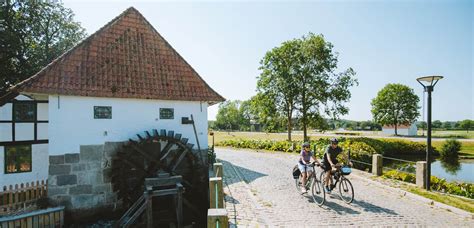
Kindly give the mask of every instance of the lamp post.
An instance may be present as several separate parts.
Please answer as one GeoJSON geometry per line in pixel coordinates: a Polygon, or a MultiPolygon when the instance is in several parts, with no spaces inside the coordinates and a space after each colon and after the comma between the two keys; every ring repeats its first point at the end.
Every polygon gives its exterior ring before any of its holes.
{"type": "Polygon", "coordinates": [[[443,78],[443,76],[427,76],[423,77],[417,78],[417,80],[424,88],[424,92],[428,92],[428,96],[427,125],[427,145],[426,160],[427,164],[426,177],[426,190],[430,192],[431,162],[430,164],[431,157],[431,110],[431,91],[432,93],[434,87],[437,83],[439,80],[443,78]]]}

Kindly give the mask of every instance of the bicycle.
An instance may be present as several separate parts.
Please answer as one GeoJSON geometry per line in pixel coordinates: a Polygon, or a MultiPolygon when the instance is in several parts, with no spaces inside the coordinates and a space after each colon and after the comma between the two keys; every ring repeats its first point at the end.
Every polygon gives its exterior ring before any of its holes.
{"type": "MultiPolygon", "coordinates": [[[[354,199],[354,193],[353,186],[349,179],[345,177],[351,173],[351,168],[348,166],[342,166],[339,164],[337,165],[336,166],[336,172],[335,170],[333,174],[331,174],[331,178],[334,178],[333,183],[330,187],[331,192],[334,189],[338,183],[339,193],[341,200],[342,200],[348,204],[352,203],[354,199]]],[[[320,174],[320,178],[323,187],[326,186],[326,172],[328,171],[325,171],[320,174]]]]}
{"type": "MultiPolygon", "coordinates": [[[[318,206],[322,206],[324,204],[325,200],[325,192],[323,189],[323,184],[321,183],[321,179],[317,179],[315,167],[320,165],[313,162],[305,166],[312,169],[311,175],[307,177],[307,180],[305,186],[304,186],[306,190],[312,189],[311,190],[311,196],[313,200],[318,206]]],[[[301,174],[298,176],[294,176],[295,182],[295,184],[297,191],[301,193],[301,184],[300,180],[301,178],[301,174]]]]}

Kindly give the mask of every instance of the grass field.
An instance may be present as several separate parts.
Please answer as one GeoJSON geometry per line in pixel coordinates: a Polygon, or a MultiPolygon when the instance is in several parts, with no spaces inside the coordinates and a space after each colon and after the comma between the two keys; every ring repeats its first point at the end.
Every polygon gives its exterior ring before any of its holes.
{"type": "MultiPolygon", "coordinates": [[[[459,138],[470,139],[474,139],[474,131],[469,131],[469,132],[462,130],[464,131],[454,130],[433,130],[432,132],[432,136],[436,138],[459,138]]],[[[417,134],[421,136],[423,133],[423,131],[419,130],[418,130],[417,134]]],[[[424,132],[425,136],[426,134],[426,129],[424,132]]]]}
{"type": "MultiPolygon", "coordinates": [[[[222,141],[233,139],[233,140],[240,139],[247,139],[268,140],[274,140],[276,141],[287,140],[287,133],[276,133],[254,132],[224,132],[214,131],[214,137],[215,143],[222,141]]],[[[462,141],[462,147],[459,155],[466,156],[474,156],[474,141],[462,141]]],[[[303,140],[303,134],[292,134],[292,140],[299,141],[303,140]]],[[[436,141],[432,141],[432,145],[437,148],[441,148],[441,145],[445,142],[437,140],[436,141]]],[[[326,136],[322,135],[320,136],[312,136],[309,138],[313,139],[333,137],[334,136],[326,136]]],[[[209,144],[212,144],[212,136],[209,136],[209,144]]],[[[400,140],[410,140],[408,139],[402,139],[400,140]]],[[[365,135],[361,135],[362,138],[365,135]]],[[[421,143],[426,143],[425,141],[421,143]]]]}

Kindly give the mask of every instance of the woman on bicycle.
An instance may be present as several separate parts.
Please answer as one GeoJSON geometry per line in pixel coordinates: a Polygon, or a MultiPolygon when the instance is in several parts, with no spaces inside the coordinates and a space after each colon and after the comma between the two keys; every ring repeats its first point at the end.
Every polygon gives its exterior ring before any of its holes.
{"type": "Polygon", "coordinates": [[[300,178],[301,176],[300,182],[301,180],[301,189],[302,193],[306,193],[307,191],[305,187],[306,185],[307,178],[311,175],[312,169],[308,168],[307,165],[308,165],[312,162],[310,161],[316,162],[320,166],[320,162],[315,157],[313,152],[311,152],[310,147],[310,143],[306,142],[302,144],[302,150],[301,150],[299,159],[298,163],[298,167],[301,173],[300,178]]]}
{"type": "MultiPolygon", "coordinates": [[[[338,146],[338,141],[336,138],[332,138],[331,140],[330,138],[330,144],[327,148],[324,155],[323,156],[323,168],[325,172],[326,170],[325,185],[326,183],[325,188],[326,192],[330,193],[332,188],[332,180],[331,176],[334,170],[338,164],[337,156],[342,152],[342,148],[338,146]]],[[[349,164],[351,165],[351,163],[349,160],[349,164]]]]}

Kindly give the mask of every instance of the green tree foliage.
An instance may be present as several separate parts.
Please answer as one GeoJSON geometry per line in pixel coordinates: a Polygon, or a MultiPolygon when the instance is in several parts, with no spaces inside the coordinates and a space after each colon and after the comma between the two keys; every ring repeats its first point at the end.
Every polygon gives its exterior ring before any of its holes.
{"type": "Polygon", "coordinates": [[[348,108],[343,104],[350,99],[351,95],[349,88],[359,83],[355,78],[355,72],[351,67],[342,72],[336,72],[338,60],[338,53],[333,51],[333,45],[325,40],[323,36],[310,33],[299,40],[300,46],[294,70],[298,87],[297,108],[302,117],[301,118],[304,136],[307,141],[307,126],[326,129],[325,122],[322,116],[327,115],[334,118],[348,113],[348,108]]]}
{"type": "Polygon", "coordinates": [[[252,115],[254,123],[259,124],[263,127],[265,131],[270,132],[278,132],[283,130],[287,120],[285,117],[285,113],[277,109],[276,105],[273,98],[272,94],[263,95],[262,93],[258,93],[257,95],[253,96],[250,100],[250,108],[252,115]]]}
{"type": "Polygon", "coordinates": [[[454,139],[448,139],[442,144],[440,152],[440,155],[444,160],[449,159],[456,159],[457,161],[458,155],[459,150],[460,152],[461,147],[461,143],[458,141],[454,139]]]}
{"type": "Polygon", "coordinates": [[[448,121],[442,123],[442,128],[447,129],[445,130],[449,130],[452,129],[453,125],[453,123],[448,121]]]}
{"type": "Polygon", "coordinates": [[[465,120],[464,120],[459,123],[459,127],[462,129],[467,130],[465,131],[469,132],[469,129],[474,128],[474,121],[472,120],[467,119],[465,120]]]}
{"type": "Polygon", "coordinates": [[[308,126],[319,128],[327,128],[326,123],[322,121],[325,115],[335,118],[348,112],[348,108],[343,104],[350,99],[350,93],[349,88],[357,84],[355,77],[355,72],[350,68],[342,72],[337,73],[338,54],[333,51],[333,45],[325,40],[323,36],[310,33],[302,38],[288,41],[266,53],[265,57],[262,59],[260,69],[263,73],[258,77],[257,90],[264,96],[272,97],[276,108],[284,111],[287,120],[288,140],[291,140],[292,119],[295,118],[294,113],[301,116],[301,122],[304,133],[304,138],[307,139],[307,130],[308,126]]]}
{"type": "Polygon", "coordinates": [[[218,112],[216,116],[215,127],[219,129],[234,130],[240,130],[240,125],[243,119],[239,109],[241,102],[237,100],[235,101],[227,101],[223,103],[220,104],[218,108],[218,112]]]}
{"type": "Polygon", "coordinates": [[[73,46],[86,35],[84,30],[79,23],[73,20],[74,15],[71,9],[65,8],[60,1],[0,1],[0,97],[11,86],[33,75],[57,57],[73,46]]]}
{"type": "Polygon", "coordinates": [[[417,128],[425,130],[427,127],[427,123],[424,121],[419,121],[416,123],[417,127],[417,128]]]}
{"type": "Polygon", "coordinates": [[[440,120],[436,120],[432,122],[432,128],[436,129],[440,129],[442,126],[442,122],[440,120]]]}
{"type": "Polygon", "coordinates": [[[266,53],[264,57],[260,62],[260,66],[259,68],[262,72],[258,78],[257,85],[257,90],[260,96],[268,97],[264,100],[268,102],[272,101],[275,108],[282,111],[285,115],[287,119],[288,140],[291,141],[292,118],[295,107],[299,88],[297,86],[294,69],[295,68],[294,64],[299,48],[299,40],[291,40],[283,43],[280,47],[276,47],[266,53]]]}
{"type": "Polygon", "coordinates": [[[419,97],[414,93],[413,89],[401,84],[387,84],[383,89],[379,91],[376,97],[371,102],[372,107],[371,111],[373,116],[374,121],[382,125],[395,125],[395,135],[397,135],[397,125],[402,124],[410,124],[414,122],[419,115],[418,107],[419,97]]]}

